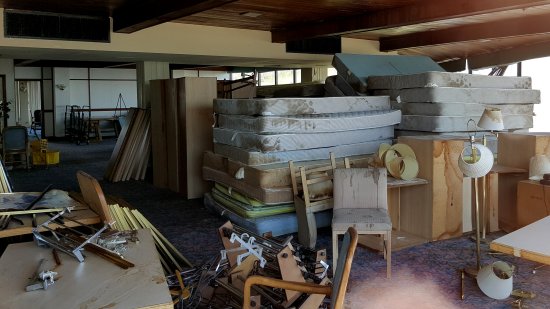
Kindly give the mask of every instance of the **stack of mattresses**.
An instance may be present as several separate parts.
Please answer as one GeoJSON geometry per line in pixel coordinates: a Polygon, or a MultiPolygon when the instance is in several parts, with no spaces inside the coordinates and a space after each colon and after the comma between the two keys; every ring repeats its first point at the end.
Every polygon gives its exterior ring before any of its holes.
{"type": "MultiPolygon", "coordinates": [[[[322,98],[250,99],[217,99],[214,103],[214,110],[217,115],[217,124],[213,130],[214,142],[214,152],[205,153],[203,164],[203,178],[217,183],[212,193],[205,196],[205,204],[230,217],[230,219],[259,233],[270,231],[276,235],[285,234],[297,231],[297,222],[293,210],[293,198],[288,161],[307,161],[307,164],[316,165],[327,164],[331,151],[338,158],[351,157],[359,164],[366,165],[368,155],[376,152],[381,143],[390,143],[394,136],[394,125],[399,123],[401,116],[400,111],[391,111],[389,97],[361,97],[322,98]]],[[[328,226],[332,216],[330,212],[316,213],[318,226],[328,226]]]]}
{"type": "Polygon", "coordinates": [[[531,79],[527,77],[511,77],[476,75],[459,73],[439,72],[426,72],[417,74],[384,76],[369,76],[368,81],[368,88],[370,92],[379,95],[390,95],[393,106],[401,109],[403,114],[399,129],[398,135],[407,135],[432,133],[445,134],[461,134],[475,129],[482,130],[467,123],[472,118],[476,123],[487,106],[501,109],[503,115],[505,130],[516,130],[532,128],[533,122],[533,105],[540,103],[540,91],[531,89],[531,79]]]}

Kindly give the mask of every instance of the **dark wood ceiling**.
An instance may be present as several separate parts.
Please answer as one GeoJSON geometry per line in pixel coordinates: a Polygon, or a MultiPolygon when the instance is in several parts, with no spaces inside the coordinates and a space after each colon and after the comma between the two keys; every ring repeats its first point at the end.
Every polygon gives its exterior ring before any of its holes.
{"type": "Polygon", "coordinates": [[[546,22],[550,16],[550,1],[506,0],[330,0],[317,1],[305,0],[191,0],[184,1],[156,0],[88,0],[74,1],[52,0],[47,1],[31,0],[0,0],[0,6],[5,8],[87,15],[107,15],[113,18],[113,28],[115,32],[130,33],[165,22],[173,22],[224,27],[270,31],[274,42],[298,41],[310,38],[339,35],[343,37],[379,41],[381,51],[412,55],[427,55],[439,62],[462,61],[468,59],[478,67],[497,66],[503,61],[515,62],[536,57],[550,55],[550,23],[546,22]]]}

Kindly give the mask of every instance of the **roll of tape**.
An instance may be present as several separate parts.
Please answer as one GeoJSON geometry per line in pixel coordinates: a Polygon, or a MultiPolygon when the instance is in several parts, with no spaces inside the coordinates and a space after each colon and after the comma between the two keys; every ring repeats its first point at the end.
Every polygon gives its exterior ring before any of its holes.
{"type": "Polygon", "coordinates": [[[408,145],[400,143],[399,143],[392,145],[390,149],[396,151],[400,157],[411,157],[415,159],[416,159],[416,156],[413,149],[408,145]]]}
{"type": "Polygon", "coordinates": [[[411,180],[418,176],[419,168],[417,160],[411,157],[398,157],[390,161],[387,168],[391,175],[395,178],[406,180],[411,180]]]}

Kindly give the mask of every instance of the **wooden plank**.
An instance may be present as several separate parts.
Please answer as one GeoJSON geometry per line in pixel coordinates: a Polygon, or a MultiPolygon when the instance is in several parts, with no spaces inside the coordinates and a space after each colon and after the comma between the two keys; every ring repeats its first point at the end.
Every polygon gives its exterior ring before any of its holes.
{"type": "Polygon", "coordinates": [[[96,212],[101,218],[104,222],[109,222],[114,221],[110,214],[109,209],[106,202],[104,194],[98,182],[95,178],[88,174],[81,171],[77,171],[77,177],[78,183],[83,196],[84,201],[88,204],[90,208],[96,212]]]}
{"type": "Polygon", "coordinates": [[[133,159],[133,154],[136,148],[136,144],[141,138],[141,129],[143,125],[144,117],[144,110],[138,108],[135,122],[130,129],[129,135],[127,139],[124,144],[121,157],[117,166],[113,179],[113,181],[117,182],[123,180],[127,180],[127,176],[133,159]]]}
{"type": "Polygon", "coordinates": [[[152,145],[153,167],[153,184],[159,188],[168,188],[167,171],[167,150],[166,137],[167,131],[165,117],[166,119],[166,96],[164,84],[165,80],[153,80],[150,82],[151,104],[151,123],[152,145]]]}
{"type": "Polygon", "coordinates": [[[539,183],[540,182],[529,180],[523,180],[518,183],[517,190],[517,221],[519,227],[523,227],[547,216],[550,215],[550,187],[539,183]]]}
{"type": "Polygon", "coordinates": [[[167,169],[168,188],[175,192],[180,192],[181,185],[179,176],[180,164],[180,159],[179,157],[180,153],[179,136],[180,132],[179,127],[178,109],[177,86],[177,80],[167,80],[164,84],[166,99],[166,116],[165,120],[166,124],[166,128],[167,162],[166,161],[167,169]]]}
{"type": "MultiPolygon", "coordinates": [[[[279,266],[281,272],[281,276],[282,280],[288,281],[299,282],[305,282],[305,280],[290,248],[287,246],[277,254],[277,258],[279,266]]],[[[285,290],[286,295],[288,304],[292,304],[302,293],[297,291],[285,290]]]]}
{"type": "Polygon", "coordinates": [[[125,140],[128,129],[131,125],[134,120],[134,115],[136,111],[135,109],[131,109],[127,115],[127,125],[122,127],[121,131],[119,135],[116,143],[108,163],[106,169],[104,176],[107,179],[111,179],[114,172],[114,169],[116,164],[125,140]]]}
{"type": "Polygon", "coordinates": [[[180,82],[184,84],[183,90],[180,86],[180,98],[185,95],[185,122],[180,124],[180,128],[184,129],[185,141],[185,148],[180,149],[180,158],[185,158],[184,176],[186,180],[186,188],[185,193],[189,199],[202,197],[210,188],[209,184],[202,179],[202,161],[204,152],[213,149],[213,138],[212,134],[213,116],[213,101],[217,95],[217,86],[215,78],[185,78],[180,82]]]}
{"type": "MultiPolygon", "coordinates": [[[[0,231],[0,238],[16,236],[20,235],[31,234],[33,229],[32,222],[32,218],[29,216],[21,216],[19,217],[23,222],[25,224],[21,225],[12,223],[5,229],[0,231]]],[[[77,221],[84,225],[91,225],[96,224],[102,222],[101,218],[93,211],[87,207],[85,209],[72,211],[72,212],[63,216],[67,217],[77,221]]],[[[40,224],[51,218],[46,215],[41,214],[36,216],[37,224],[40,224]]],[[[80,226],[80,224],[74,221],[66,220],[64,225],[70,227],[80,226]]],[[[48,227],[53,229],[62,228],[64,227],[52,222],[48,227]]]]}

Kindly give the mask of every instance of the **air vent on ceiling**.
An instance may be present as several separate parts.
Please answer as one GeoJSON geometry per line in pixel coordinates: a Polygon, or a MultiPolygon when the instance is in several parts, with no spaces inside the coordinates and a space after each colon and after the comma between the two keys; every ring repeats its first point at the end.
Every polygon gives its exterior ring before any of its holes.
{"type": "Polygon", "coordinates": [[[5,37],[18,38],[48,39],[63,40],[101,42],[110,42],[110,22],[109,17],[87,16],[50,13],[30,11],[10,10],[4,10],[4,21],[5,37]]]}
{"type": "Polygon", "coordinates": [[[341,53],[341,37],[337,36],[331,37],[325,37],[306,39],[298,41],[290,41],[286,43],[286,52],[293,53],[323,54],[328,54],[341,53]]]}

